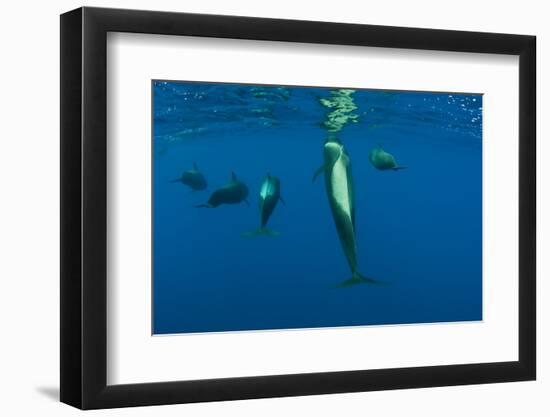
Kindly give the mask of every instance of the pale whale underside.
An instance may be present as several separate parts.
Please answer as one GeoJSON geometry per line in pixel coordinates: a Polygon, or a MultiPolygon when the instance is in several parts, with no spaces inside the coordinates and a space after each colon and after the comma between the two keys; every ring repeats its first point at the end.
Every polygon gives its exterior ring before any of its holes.
{"type": "Polygon", "coordinates": [[[342,144],[337,139],[328,139],[324,146],[324,163],[314,175],[314,180],[320,173],[324,173],[326,192],[333,218],[342,247],[352,273],[352,277],[337,286],[342,287],[363,283],[377,283],[378,281],[364,276],[359,273],[358,267],[355,232],[355,206],[353,180],[351,169],[351,161],[342,144]]]}
{"type": "Polygon", "coordinates": [[[280,189],[280,180],[276,177],[272,176],[268,173],[261,186],[259,196],[260,227],[253,231],[243,233],[240,235],[244,237],[267,236],[280,236],[279,232],[267,228],[267,223],[279,201],[284,202],[281,196],[280,189]]]}

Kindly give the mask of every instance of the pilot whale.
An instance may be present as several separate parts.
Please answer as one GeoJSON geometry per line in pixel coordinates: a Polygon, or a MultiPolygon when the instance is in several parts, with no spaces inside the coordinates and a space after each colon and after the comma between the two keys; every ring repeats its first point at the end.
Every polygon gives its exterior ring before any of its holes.
{"type": "Polygon", "coordinates": [[[184,171],[180,177],[176,179],[171,181],[172,183],[176,183],[180,182],[190,187],[193,191],[203,190],[207,188],[207,182],[203,174],[199,170],[196,163],[193,163],[193,169],[184,171]]]}
{"type": "Polygon", "coordinates": [[[353,180],[352,176],[350,159],[342,143],[337,139],[333,137],[328,137],[324,145],[324,163],[316,172],[313,178],[314,181],[319,174],[324,173],[326,190],[327,196],[338,235],[345,255],[352,273],[352,277],[338,285],[341,287],[362,283],[377,283],[378,281],[364,276],[359,273],[358,268],[355,231],[355,214],[353,180]]]}
{"type": "Polygon", "coordinates": [[[374,167],[379,170],[392,170],[396,171],[407,168],[404,166],[399,166],[395,160],[394,156],[387,152],[383,150],[380,145],[376,148],[372,149],[369,153],[369,160],[374,167]]]}
{"type": "Polygon", "coordinates": [[[260,189],[259,198],[260,226],[257,230],[243,233],[242,237],[248,237],[264,235],[267,236],[277,236],[281,233],[267,228],[266,226],[268,221],[279,201],[281,201],[284,205],[284,201],[281,196],[280,189],[280,181],[277,177],[271,176],[269,172],[263,181],[260,189]]]}
{"type": "Polygon", "coordinates": [[[243,182],[239,180],[233,171],[231,174],[231,179],[228,183],[214,191],[206,203],[197,205],[194,207],[215,208],[223,204],[237,204],[244,201],[249,206],[247,199],[249,191],[247,186],[243,182]]]}

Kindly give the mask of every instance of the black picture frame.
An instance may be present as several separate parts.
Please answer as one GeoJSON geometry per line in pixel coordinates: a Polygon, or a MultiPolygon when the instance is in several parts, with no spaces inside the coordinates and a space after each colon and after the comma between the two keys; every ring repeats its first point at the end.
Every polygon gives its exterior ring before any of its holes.
{"type": "Polygon", "coordinates": [[[536,376],[536,104],[536,38],[532,36],[303,21],[95,8],[84,7],[61,15],[61,354],[61,401],[82,409],[90,409],[336,393],[534,380],[536,376]],[[108,32],[122,32],[345,45],[517,55],[519,59],[519,272],[519,361],[488,363],[266,376],[119,385],[107,386],[107,304],[107,178],[106,41],[108,32]]]}

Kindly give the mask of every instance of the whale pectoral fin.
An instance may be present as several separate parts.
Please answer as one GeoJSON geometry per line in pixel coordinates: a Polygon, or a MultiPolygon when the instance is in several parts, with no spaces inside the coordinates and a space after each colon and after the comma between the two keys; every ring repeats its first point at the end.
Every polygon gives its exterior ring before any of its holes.
{"type": "Polygon", "coordinates": [[[392,170],[397,171],[409,168],[406,166],[396,166],[392,168],[392,170]]]}
{"type": "Polygon", "coordinates": [[[325,167],[324,163],[323,165],[320,166],[315,172],[312,179],[312,182],[314,182],[319,175],[324,171],[325,167]]]}
{"type": "Polygon", "coordinates": [[[250,204],[248,200],[246,199],[242,200],[245,202],[248,207],[250,207],[250,204]]]}
{"type": "Polygon", "coordinates": [[[281,197],[283,196],[279,196],[279,199],[284,206],[286,206],[286,204],[283,198],[281,197]]]}

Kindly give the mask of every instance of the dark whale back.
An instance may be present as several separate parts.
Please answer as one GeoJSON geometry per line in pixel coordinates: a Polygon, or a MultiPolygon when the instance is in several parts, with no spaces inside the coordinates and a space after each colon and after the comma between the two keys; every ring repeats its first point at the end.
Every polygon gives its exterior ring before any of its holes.
{"type": "Polygon", "coordinates": [[[222,204],[237,204],[245,200],[248,195],[248,188],[242,182],[237,182],[228,184],[215,191],[210,197],[207,203],[213,207],[216,207],[222,204]]]}
{"type": "Polygon", "coordinates": [[[181,177],[180,181],[194,190],[203,190],[207,188],[207,182],[203,174],[198,171],[194,170],[190,170],[184,172],[181,177]]]}
{"type": "Polygon", "coordinates": [[[170,182],[175,183],[180,182],[185,185],[196,191],[199,190],[203,190],[207,188],[207,182],[204,176],[199,170],[196,163],[193,163],[193,169],[184,171],[180,177],[170,182]]]}
{"type": "Polygon", "coordinates": [[[398,165],[393,155],[385,151],[380,147],[377,148],[373,149],[369,152],[369,160],[374,167],[379,170],[392,170],[396,171],[401,170],[407,167],[398,165]]]}
{"type": "Polygon", "coordinates": [[[214,208],[224,204],[237,204],[247,200],[249,191],[247,186],[236,178],[235,174],[233,172],[231,181],[212,193],[207,203],[196,206],[199,207],[207,207],[214,208]]]}

